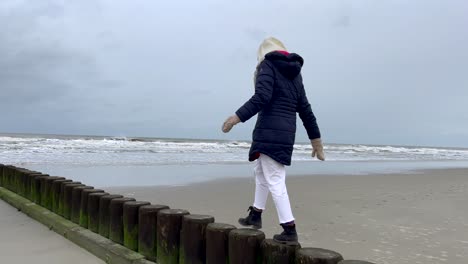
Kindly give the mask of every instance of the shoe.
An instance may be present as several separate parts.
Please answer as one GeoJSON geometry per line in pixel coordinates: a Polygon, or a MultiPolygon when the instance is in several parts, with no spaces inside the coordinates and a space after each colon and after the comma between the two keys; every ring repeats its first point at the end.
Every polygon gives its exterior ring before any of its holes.
{"type": "Polygon", "coordinates": [[[293,225],[289,225],[281,224],[284,230],[281,234],[274,235],[273,239],[277,242],[283,243],[292,242],[298,242],[298,237],[295,224],[293,225]]]}
{"type": "Polygon", "coordinates": [[[248,216],[244,218],[240,218],[238,221],[240,225],[245,226],[251,226],[255,229],[261,229],[262,227],[262,221],[261,216],[262,212],[255,210],[253,206],[250,206],[248,210],[249,211],[250,211],[248,216]]]}

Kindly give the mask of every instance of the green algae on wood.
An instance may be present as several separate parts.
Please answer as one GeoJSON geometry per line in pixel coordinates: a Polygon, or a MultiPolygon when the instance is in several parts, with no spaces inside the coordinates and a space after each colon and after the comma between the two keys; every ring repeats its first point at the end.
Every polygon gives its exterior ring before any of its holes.
{"type": "Polygon", "coordinates": [[[178,209],[166,209],[159,211],[157,221],[157,262],[160,263],[177,264],[179,261],[180,239],[180,233],[182,225],[182,219],[184,215],[188,215],[190,213],[186,210],[178,209]]]}
{"type": "Polygon", "coordinates": [[[99,208],[100,198],[109,194],[104,192],[102,193],[93,193],[89,194],[88,199],[88,206],[87,204],[88,212],[88,229],[94,232],[94,233],[98,233],[99,231],[99,208]]]}
{"type": "Polygon", "coordinates": [[[143,255],[149,260],[155,262],[157,250],[156,245],[156,239],[157,215],[159,211],[165,209],[169,209],[169,207],[165,205],[146,205],[139,208],[138,227],[139,231],[138,238],[138,252],[143,255]]]}
{"type": "Polygon", "coordinates": [[[151,204],[148,202],[136,201],[134,202],[128,202],[123,205],[123,224],[124,246],[132,250],[137,251],[138,249],[138,227],[139,207],[149,205],[151,204]]]}
{"type": "Polygon", "coordinates": [[[85,228],[88,228],[89,215],[88,212],[88,200],[89,194],[94,193],[103,193],[104,191],[100,189],[86,189],[82,191],[81,197],[79,219],[79,225],[85,228]]]}
{"type": "Polygon", "coordinates": [[[117,198],[111,200],[109,206],[110,222],[110,226],[109,239],[119,244],[123,245],[124,241],[123,228],[123,205],[127,202],[135,201],[135,198],[117,198]]]}
{"type": "Polygon", "coordinates": [[[122,197],[124,196],[120,195],[111,194],[111,195],[104,196],[100,198],[99,203],[99,234],[104,237],[109,238],[110,228],[110,204],[111,200],[119,198],[124,198],[122,197]]]}

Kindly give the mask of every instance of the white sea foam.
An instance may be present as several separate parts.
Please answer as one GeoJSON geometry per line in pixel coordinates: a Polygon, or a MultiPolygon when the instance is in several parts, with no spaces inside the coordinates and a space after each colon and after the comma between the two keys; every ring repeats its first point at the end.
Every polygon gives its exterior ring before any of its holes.
{"type": "MultiPolygon", "coordinates": [[[[90,137],[76,138],[68,138],[63,136],[51,137],[26,137],[0,136],[0,163],[44,164],[72,164],[95,165],[111,165],[115,164],[134,165],[180,164],[203,163],[236,162],[246,162],[250,143],[245,142],[233,142],[165,140],[114,138],[94,138],[90,137]]],[[[324,146],[328,160],[343,161],[395,161],[468,160],[468,149],[435,148],[421,147],[376,146],[362,145],[345,145],[332,144],[324,146]]],[[[295,161],[310,160],[311,144],[296,144],[293,157],[295,161]]]]}

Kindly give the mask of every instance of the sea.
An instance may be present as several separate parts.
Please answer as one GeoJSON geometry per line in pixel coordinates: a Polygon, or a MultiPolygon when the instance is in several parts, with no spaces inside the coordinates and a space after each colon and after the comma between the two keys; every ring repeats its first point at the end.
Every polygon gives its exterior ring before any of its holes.
{"type": "MultiPolygon", "coordinates": [[[[135,186],[158,185],[180,185],[211,180],[241,177],[252,177],[252,164],[247,161],[250,142],[244,141],[236,141],[126,137],[11,134],[0,134],[0,164],[10,164],[64,177],[72,176],[80,180],[87,180],[98,186],[135,186]]],[[[290,175],[336,175],[406,173],[427,169],[460,168],[468,167],[468,148],[460,148],[350,144],[325,144],[326,162],[321,162],[311,157],[311,143],[299,143],[294,146],[293,163],[287,170],[290,175]]]]}

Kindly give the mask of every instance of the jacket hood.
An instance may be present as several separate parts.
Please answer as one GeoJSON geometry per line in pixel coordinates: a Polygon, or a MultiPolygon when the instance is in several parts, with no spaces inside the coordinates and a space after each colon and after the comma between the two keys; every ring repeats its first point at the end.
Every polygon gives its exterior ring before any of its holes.
{"type": "Polygon", "coordinates": [[[292,80],[300,74],[304,61],[302,57],[295,53],[291,53],[276,51],[269,53],[265,55],[265,59],[273,63],[278,70],[287,78],[292,80]]]}

